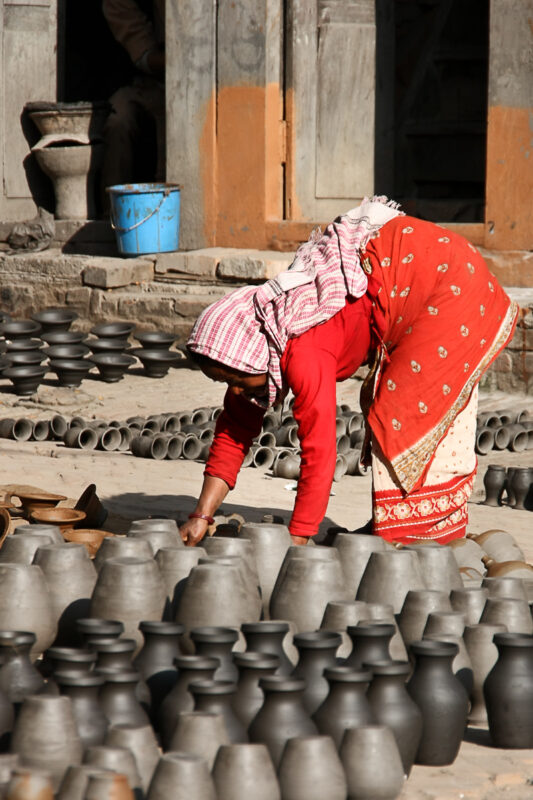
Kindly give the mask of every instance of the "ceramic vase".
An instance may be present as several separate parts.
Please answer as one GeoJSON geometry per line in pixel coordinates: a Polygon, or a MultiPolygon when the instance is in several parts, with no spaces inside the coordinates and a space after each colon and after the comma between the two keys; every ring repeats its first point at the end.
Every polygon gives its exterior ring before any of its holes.
{"type": "Polygon", "coordinates": [[[494,634],[494,643],[498,650],[498,660],[486,678],[483,689],[487,712],[488,722],[491,739],[496,747],[515,748],[533,748],[533,636],[524,634],[503,632],[494,634]]]}
{"type": "Polygon", "coordinates": [[[395,614],[400,613],[406,595],[409,590],[418,590],[426,588],[420,569],[418,559],[415,553],[407,549],[401,550],[388,550],[372,553],[362,577],[356,597],[357,600],[362,600],[369,603],[383,603],[392,605],[395,614]]]}
{"type": "Polygon", "coordinates": [[[289,634],[290,627],[288,622],[273,620],[266,620],[255,623],[245,623],[241,626],[241,630],[246,640],[247,647],[247,651],[276,655],[279,660],[279,664],[275,674],[287,676],[292,672],[294,665],[288,656],[284,648],[284,641],[289,634]]]}
{"type": "Polygon", "coordinates": [[[224,745],[220,747],[213,768],[213,779],[218,800],[248,800],[251,796],[257,800],[282,800],[275,770],[267,748],[262,744],[253,743],[224,745]]]}
{"type": "Polygon", "coordinates": [[[329,735],[312,736],[291,738],[287,743],[282,756],[278,771],[281,794],[283,800],[337,800],[345,800],[347,793],[347,783],[343,766],[334,743],[329,735]]]}
{"type": "Polygon", "coordinates": [[[452,610],[463,614],[465,619],[465,624],[470,626],[479,623],[489,592],[485,587],[465,587],[461,589],[453,590],[450,594],[450,601],[452,610]]]}
{"type": "Polygon", "coordinates": [[[336,534],[333,544],[339,553],[347,587],[353,600],[356,596],[362,576],[372,553],[386,550],[386,543],[381,537],[365,534],[341,533],[336,534]]]}
{"type": "Polygon", "coordinates": [[[533,622],[527,601],[513,598],[503,597],[490,597],[489,595],[480,619],[480,623],[505,624],[509,633],[522,633],[529,634],[533,633],[533,622]]]}
{"type": "Polygon", "coordinates": [[[493,639],[495,633],[506,632],[506,627],[502,625],[480,624],[466,626],[464,633],[464,642],[470,658],[473,674],[473,681],[471,695],[471,705],[468,718],[470,724],[477,725],[487,725],[487,712],[483,692],[483,686],[486,678],[498,659],[498,651],[493,639]]]}
{"type": "Polygon", "coordinates": [[[403,661],[408,659],[407,651],[397,623],[397,616],[393,612],[392,606],[387,604],[373,603],[366,603],[366,618],[360,622],[367,622],[393,624],[395,631],[390,642],[389,649],[391,659],[403,661]]]}
{"type": "Polygon", "coordinates": [[[248,734],[251,742],[263,743],[267,746],[276,770],[279,765],[284,748],[288,740],[298,736],[316,735],[318,731],[303,704],[303,694],[305,687],[305,681],[299,679],[274,675],[261,679],[260,686],[264,693],[265,699],[263,705],[248,727],[248,734]]]}
{"type": "Polygon", "coordinates": [[[421,711],[423,720],[421,741],[415,758],[415,763],[436,766],[440,766],[453,763],[457,755],[466,725],[469,703],[467,694],[462,684],[452,672],[452,662],[458,651],[457,644],[435,641],[419,641],[411,644],[411,650],[415,658],[415,668],[407,686],[407,691],[421,711]]]}
{"type": "Polygon", "coordinates": [[[55,646],[48,649],[43,656],[42,668],[44,674],[52,674],[57,671],[67,671],[70,673],[85,674],[94,668],[96,661],[96,654],[90,651],[76,648],[60,647],[55,646]]]}
{"type": "Polygon", "coordinates": [[[137,640],[137,652],[142,647],[142,635],[138,628],[139,620],[161,620],[166,598],[165,588],[157,565],[153,559],[143,559],[131,557],[124,557],[107,560],[100,570],[91,599],[90,614],[95,617],[121,620],[124,625],[125,636],[137,640]]]}
{"type": "Polygon", "coordinates": [[[404,780],[404,770],[394,735],[387,726],[372,725],[347,730],[343,739],[339,754],[346,774],[348,791],[347,796],[348,800],[394,800],[401,792],[404,780]]]}
{"type": "Polygon", "coordinates": [[[139,672],[150,691],[150,705],[152,719],[156,718],[161,703],[174,686],[177,678],[177,671],[174,664],[174,659],[181,654],[180,645],[180,639],[185,627],[176,623],[159,621],[141,621],[139,626],[144,638],[144,643],[142,649],[134,660],[133,665],[139,672]]]}
{"type": "Polygon", "coordinates": [[[232,705],[233,697],[236,691],[236,684],[229,681],[207,680],[195,680],[190,683],[189,689],[194,699],[194,710],[222,714],[231,743],[248,742],[246,729],[234,712],[232,705]]]}
{"type": "Polygon", "coordinates": [[[175,659],[175,663],[178,673],[177,681],[170,693],[165,698],[160,707],[158,717],[158,727],[163,746],[167,749],[175,728],[179,713],[183,711],[192,711],[194,707],[194,699],[188,689],[191,682],[195,680],[211,680],[219,663],[217,659],[193,655],[184,655],[175,659]]]}
{"type": "Polygon", "coordinates": [[[54,618],[57,622],[56,644],[74,645],[76,641],[76,620],[88,616],[90,600],[96,581],[97,575],[86,548],[82,543],[65,543],[61,545],[47,545],[38,549],[32,562],[42,569],[48,589],[54,618]]]}
{"type": "Polygon", "coordinates": [[[104,679],[92,673],[74,674],[67,672],[56,672],[54,676],[54,680],[62,694],[70,698],[74,718],[79,737],[84,749],[93,745],[103,744],[108,726],[108,722],[99,704],[98,697],[100,689],[104,683],[104,679]]]}
{"type": "Polygon", "coordinates": [[[6,725],[10,724],[9,731],[12,727],[13,717],[12,703],[18,708],[25,698],[33,694],[37,694],[43,690],[45,685],[43,678],[30,659],[30,653],[35,641],[35,633],[20,631],[0,631],[0,660],[2,665],[0,669],[0,714],[2,737],[6,730],[6,725]]]}
{"type": "Polygon", "coordinates": [[[282,563],[287,551],[291,544],[290,535],[287,526],[277,523],[248,523],[242,526],[239,535],[252,543],[254,550],[262,596],[263,614],[264,619],[269,619],[269,606],[273,588],[282,563]]]}
{"type": "Polygon", "coordinates": [[[516,467],[512,479],[512,489],[515,501],[514,504],[514,508],[518,510],[529,510],[528,497],[531,485],[531,472],[529,468],[523,467],[516,467]]]}
{"type": "Polygon", "coordinates": [[[70,699],[62,696],[32,695],[24,700],[14,727],[10,746],[12,751],[18,753],[22,765],[47,770],[51,773],[54,790],[58,789],[66,769],[72,764],[80,763],[82,756],[82,744],[78,733],[70,699]]]}
{"type": "Polygon", "coordinates": [[[367,666],[372,670],[372,681],[367,695],[369,704],[376,722],[381,725],[388,726],[392,731],[397,743],[405,774],[409,775],[419,746],[422,733],[422,714],[418,707],[406,690],[406,681],[410,674],[410,665],[406,662],[397,662],[387,663],[375,662],[367,666]]]}
{"type": "Polygon", "coordinates": [[[139,539],[132,537],[105,537],[96,554],[93,562],[97,572],[100,572],[103,565],[107,560],[111,559],[127,557],[145,559],[153,559],[153,551],[150,543],[143,539],[139,539]]]}
{"type": "Polygon", "coordinates": [[[101,745],[97,746],[93,746],[87,749],[84,756],[84,763],[105,770],[125,775],[129,785],[133,792],[139,796],[141,789],[140,782],[140,778],[133,753],[129,749],[122,747],[113,747],[106,745],[101,745]]]}
{"type": "Polygon", "coordinates": [[[506,471],[505,466],[497,465],[492,464],[488,466],[483,478],[483,482],[485,489],[485,498],[483,504],[496,507],[500,505],[506,481],[506,471]]]}
{"type": "Polygon", "coordinates": [[[339,748],[346,729],[371,724],[375,722],[374,716],[368,702],[366,693],[372,677],[372,672],[367,669],[356,669],[346,666],[335,666],[324,669],[324,676],[329,685],[329,691],[325,699],[315,712],[312,718],[321,734],[330,736],[339,748]]]}
{"type": "Polygon", "coordinates": [[[133,655],[136,649],[136,641],[132,639],[120,637],[116,639],[93,639],[89,644],[90,651],[96,655],[96,660],[95,669],[104,669],[127,670],[132,669],[133,655]]]}
{"type": "Polygon", "coordinates": [[[160,756],[157,741],[151,725],[139,726],[128,725],[113,725],[106,731],[105,744],[110,747],[119,747],[128,749],[133,754],[140,779],[140,783],[143,793],[147,791],[160,756]]]}
{"type": "Polygon", "coordinates": [[[172,752],[162,755],[155,770],[147,795],[147,800],[193,800],[216,800],[216,790],[205,760],[199,756],[183,753],[172,752]]]}
{"type": "Polygon", "coordinates": [[[0,564],[0,630],[13,630],[30,631],[34,633],[36,637],[35,643],[32,647],[31,656],[33,660],[51,645],[55,637],[57,628],[55,624],[50,597],[44,576],[40,568],[34,565],[29,566],[18,564],[0,564]]]}
{"type": "Polygon", "coordinates": [[[212,769],[219,747],[223,745],[229,745],[230,741],[223,716],[212,712],[185,711],[178,714],[175,728],[168,745],[168,751],[178,751],[196,755],[203,757],[206,761],[210,770],[212,769]]]}
{"type": "Polygon", "coordinates": [[[197,565],[200,558],[207,556],[205,551],[200,545],[193,548],[183,547],[164,547],[159,549],[155,556],[155,560],[159,567],[166,592],[166,599],[163,620],[174,621],[179,598],[192,568],[197,565]]]}
{"type": "Polygon", "coordinates": [[[393,624],[374,622],[362,622],[357,625],[348,627],[348,633],[352,641],[353,648],[350,656],[346,659],[345,664],[353,669],[361,669],[364,663],[369,663],[373,661],[381,661],[392,660],[390,653],[390,642],[394,633],[394,628],[393,624]]]}
{"type": "Polygon", "coordinates": [[[111,640],[120,637],[124,631],[124,624],[118,620],[109,620],[89,617],[76,620],[76,628],[83,644],[87,645],[95,638],[100,640],[105,638],[111,640]]]}
{"type": "Polygon", "coordinates": [[[276,655],[250,652],[234,653],[234,663],[238,670],[237,690],[232,702],[233,710],[246,730],[251,722],[263,704],[264,698],[263,692],[259,685],[260,678],[275,674],[280,661],[276,655]]]}
{"type": "Polygon", "coordinates": [[[306,632],[295,635],[294,642],[299,654],[299,660],[293,672],[293,678],[304,679],[306,686],[303,697],[304,706],[310,715],[314,713],[326,698],[329,688],[327,680],[324,676],[324,670],[336,664],[336,653],[342,642],[340,634],[329,631],[318,631],[314,632],[306,632]]]}
{"type": "Polygon", "coordinates": [[[399,628],[403,639],[406,646],[422,638],[423,633],[429,614],[436,611],[452,611],[448,592],[441,590],[428,590],[408,591],[398,619],[399,628]]]}
{"type": "Polygon", "coordinates": [[[349,656],[352,649],[352,643],[346,629],[350,625],[355,625],[360,621],[366,618],[366,614],[367,604],[361,601],[341,602],[330,602],[326,607],[320,627],[321,630],[326,630],[335,631],[341,634],[342,639],[342,643],[337,652],[337,659],[344,659],[349,656]]]}
{"type": "Polygon", "coordinates": [[[239,673],[233,661],[232,651],[239,637],[238,631],[232,628],[217,626],[206,626],[193,629],[190,635],[195,647],[196,655],[219,659],[219,663],[214,675],[214,679],[234,682],[238,681],[239,673]]]}
{"type": "Polygon", "coordinates": [[[463,584],[457,564],[452,551],[447,547],[434,542],[409,545],[406,549],[416,553],[424,581],[427,587],[433,590],[442,591],[448,594],[453,589],[462,588],[463,584]]]}
{"type": "Polygon", "coordinates": [[[122,725],[127,724],[142,727],[150,723],[147,713],[142,707],[136,695],[136,687],[141,674],[134,670],[118,670],[111,668],[100,668],[94,673],[104,678],[104,685],[100,688],[99,699],[100,706],[110,725],[122,725]]]}
{"type": "Polygon", "coordinates": [[[458,650],[452,662],[452,671],[462,684],[469,698],[471,697],[473,686],[473,671],[471,661],[462,636],[443,632],[426,635],[423,636],[424,640],[443,642],[449,642],[457,645],[458,650]]]}

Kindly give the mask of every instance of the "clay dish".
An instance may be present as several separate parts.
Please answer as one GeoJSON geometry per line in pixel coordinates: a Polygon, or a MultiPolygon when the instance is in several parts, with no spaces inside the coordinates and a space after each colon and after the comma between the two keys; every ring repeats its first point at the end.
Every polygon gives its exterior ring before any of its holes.
{"type": "Polygon", "coordinates": [[[131,365],[135,364],[135,359],[131,356],[119,353],[100,353],[92,356],[91,360],[97,367],[99,371],[101,379],[106,382],[116,382],[120,380],[131,365]]]}
{"type": "Polygon", "coordinates": [[[49,369],[57,374],[59,386],[68,387],[76,387],[80,386],[81,382],[93,366],[90,361],[82,359],[54,359],[49,362],[49,369]]]}
{"type": "Polygon", "coordinates": [[[19,499],[25,515],[29,517],[33,512],[40,511],[44,509],[54,509],[58,503],[66,499],[65,496],[44,491],[15,491],[11,492],[11,496],[19,499]]]}
{"type": "Polygon", "coordinates": [[[47,308],[31,315],[31,319],[40,325],[44,332],[59,331],[67,331],[72,323],[79,316],[76,312],[63,308],[47,308]]]}
{"type": "Polygon", "coordinates": [[[77,529],[68,529],[63,532],[64,538],[68,542],[82,543],[86,548],[91,558],[94,558],[104,539],[108,537],[115,537],[114,533],[104,531],[97,529],[79,528],[77,529]]]}
{"type": "Polygon", "coordinates": [[[6,347],[7,353],[31,351],[35,351],[40,350],[44,346],[41,339],[33,338],[24,338],[22,339],[11,340],[6,342],[6,347]]]}
{"type": "Polygon", "coordinates": [[[139,331],[134,334],[135,339],[140,342],[143,348],[168,350],[176,339],[176,335],[160,331],[139,331]]]}
{"type": "Polygon", "coordinates": [[[128,350],[130,346],[126,338],[97,338],[87,340],[87,345],[93,353],[101,353],[116,352],[120,353],[128,350]]]}
{"type": "Polygon", "coordinates": [[[8,322],[4,323],[3,328],[5,338],[9,340],[23,339],[34,336],[38,336],[41,331],[41,325],[33,320],[13,320],[8,322]]]}
{"type": "Polygon", "coordinates": [[[18,395],[28,396],[36,392],[47,371],[45,367],[34,365],[32,366],[25,366],[9,367],[3,370],[2,377],[9,379],[13,383],[15,393],[18,395]]]}
{"type": "Polygon", "coordinates": [[[167,350],[154,348],[150,349],[138,348],[132,351],[132,355],[134,355],[142,362],[146,375],[153,378],[160,378],[166,375],[170,367],[182,359],[178,353],[167,350]]]}
{"type": "Polygon", "coordinates": [[[46,508],[34,511],[30,516],[31,521],[38,523],[57,525],[63,535],[65,531],[73,528],[84,520],[86,516],[84,512],[74,509],[62,507],[56,508],[46,508]]]}
{"type": "Polygon", "coordinates": [[[8,357],[8,359],[13,367],[24,366],[31,366],[40,365],[47,357],[41,350],[30,350],[29,351],[15,352],[11,352],[8,357]]]}
{"type": "Polygon", "coordinates": [[[82,358],[90,352],[89,347],[83,344],[67,344],[63,345],[55,345],[44,348],[44,352],[49,358],[55,360],[60,359],[69,360],[82,358]]]}
{"type": "Polygon", "coordinates": [[[49,345],[51,346],[58,345],[74,345],[83,343],[86,339],[86,334],[81,331],[71,331],[55,330],[53,331],[45,332],[41,335],[41,339],[49,345]]]}
{"type": "Polygon", "coordinates": [[[96,325],[91,329],[91,333],[96,336],[102,338],[127,338],[136,326],[132,323],[120,322],[114,322],[112,323],[104,323],[96,325]]]}

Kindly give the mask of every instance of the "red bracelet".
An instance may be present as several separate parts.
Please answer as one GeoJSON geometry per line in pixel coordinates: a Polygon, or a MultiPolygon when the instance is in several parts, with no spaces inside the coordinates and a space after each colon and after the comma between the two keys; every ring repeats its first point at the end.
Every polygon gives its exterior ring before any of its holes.
{"type": "Polygon", "coordinates": [[[212,526],[215,522],[214,518],[206,514],[204,514],[196,512],[193,512],[188,515],[188,519],[195,518],[202,519],[206,521],[212,526]]]}

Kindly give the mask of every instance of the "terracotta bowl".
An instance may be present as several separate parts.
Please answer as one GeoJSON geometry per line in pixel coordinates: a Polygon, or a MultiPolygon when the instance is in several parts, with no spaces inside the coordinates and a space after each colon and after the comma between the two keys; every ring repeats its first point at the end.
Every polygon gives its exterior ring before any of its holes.
{"type": "Polygon", "coordinates": [[[66,496],[45,492],[38,492],[22,491],[19,493],[13,491],[11,496],[17,497],[20,501],[24,514],[28,517],[35,512],[47,509],[54,509],[58,503],[66,499],[66,496]]]}
{"type": "Polygon", "coordinates": [[[94,558],[104,539],[108,537],[112,537],[116,534],[96,529],[87,529],[79,528],[77,529],[69,529],[63,532],[64,537],[67,542],[74,542],[84,544],[91,558],[94,558]]]}
{"type": "Polygon", "coordinates": [[[63,535],[66,530],[72,529],[86,518],[85,512],[74,509],[62,507],[56,508],[46,508],[34,511],[29,517],[33,522],[57,525],[63,535]]]}

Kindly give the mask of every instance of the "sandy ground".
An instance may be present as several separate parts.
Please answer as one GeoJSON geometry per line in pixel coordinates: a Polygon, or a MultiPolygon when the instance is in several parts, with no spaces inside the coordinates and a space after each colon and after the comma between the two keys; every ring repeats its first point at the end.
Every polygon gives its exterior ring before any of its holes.
{"type": "MultiPolygon", "coordinates": [[[[125,534],[131,519],[155,515],[168,515],[183,519],[193,507],[201,484],[203,464],[187,461],[155,461],[135,458],[127,453],[120,454],[71,450],[58,443],[17,443],[0,438],[0,484],[30,484],[76,499],[89,483],[96,483],[99,496],[110,511],[107,528],[125,534]]],[[[159,380],[147,378],[138,369],[115,385],[89,379],[83,382],[81,390],[58,389],[52,378],[40,387],[35,399],[25,400],[14,395],[5,381],[0,381],[0,417],[49,418],[53,412],[67,416],[80,415],[88,419],[123,420],[134,415],[191,410],[201,406],[216,406],[222,401],[224,386],[209,381],[198,371],[182,367],[171,371],[166,378],[159,380]]],[[[533,798],[533,751],[504,751],[491,748],[486,730],[470,729],[457,760],[452,766],[441,768],[415,767],[401,797],[411,800],[449,800],[456,798],[512,799],[533,798]]],[[[524,550],[529,561],[533,562],[533,513],[503,507],[495,509],[479,504],[484,496],[482,477],[488,463],[533,467],[533,449],[519,455],[506,451],[480,458],[480,467],[470,507],[470,532],[480,532],[492,528],[502,528],[512,533],[524,550]]],[[[278,514],[288,521],[295,492],[287,481],[273,477],[267,472],[247,467],[242,471],[237,486],[221,509],[225,513],[238,512],[249,520],[259,520],[265,512],[278,514]]],[[[334,484],[323,529],[335,524],[354,529],[370,519],[370,476],[343,478],[334,484]]],[[[493,394],[480,397],[480,409],[532,408],[531,398],[493,394]]],[[[338,401],[349,404],[356,411],[360,382],[353,379],[339,385],[338,401]]]]}

